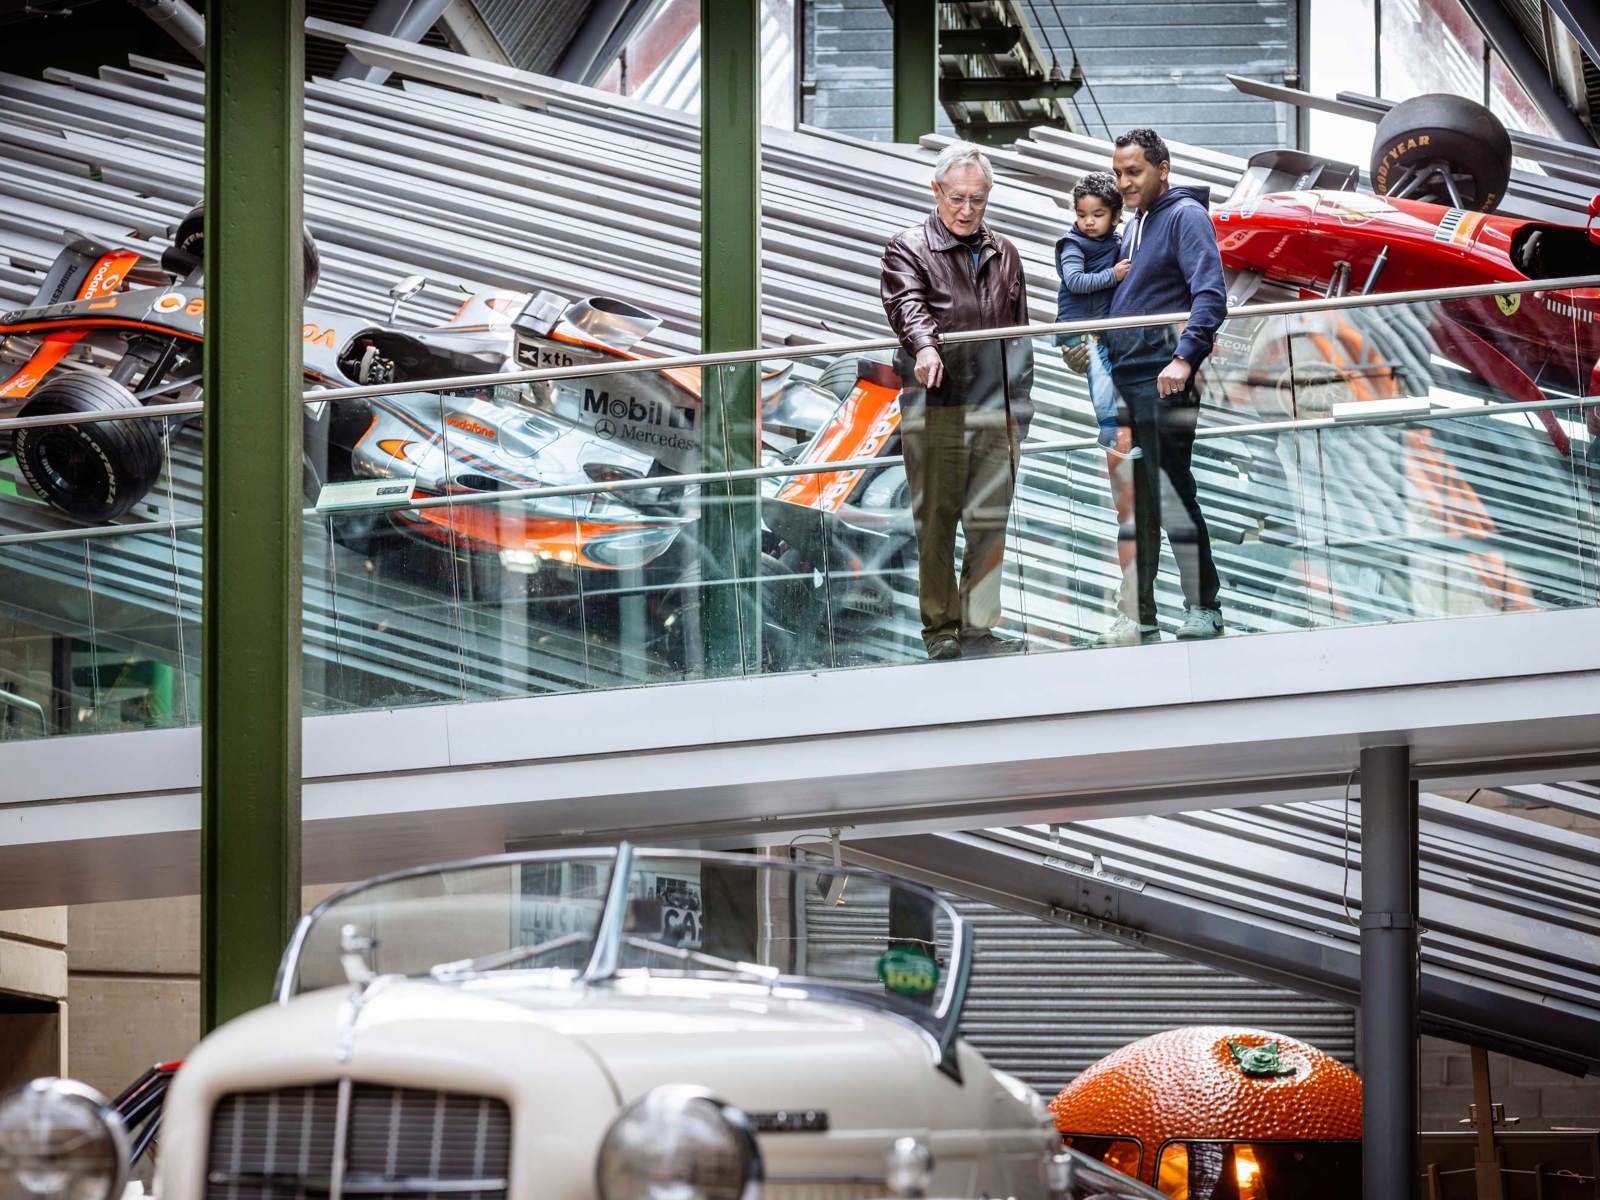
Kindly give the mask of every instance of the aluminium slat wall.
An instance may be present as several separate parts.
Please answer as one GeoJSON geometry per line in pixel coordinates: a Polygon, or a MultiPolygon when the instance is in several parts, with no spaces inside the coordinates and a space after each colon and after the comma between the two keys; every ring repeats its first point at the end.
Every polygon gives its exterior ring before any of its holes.
{"type": "MultiPolygon", "coordinates": [[[[1079,129],[1109,138],[1134,125],[1153,125],[1174,141],[1210,146],[1242,156],[1293,142],[1294,118],[1286,106],[1238,93],[1224,78],[1231,73],[1280,83],[1297,64],[1297,4],[1292,0],[1215,0],[1179,5],[1166,0],[1124,0],[1115,4],[1064,3],[1059,0],[1033,0],[1018,5],[1042,52],[1055,51],[1064,74],[1072,69],[1074,47],[1089,84],[1070,103],[1079,129]]],[[[865,138],[888,140],[892,135],[892,20],[882,0],[806,0],[806,81],[810,86],[803,119],[810,124],[865,138]]],[[[940,130],[949,131],[949,120],[940,106],[940,130]]]]}
{"type": "MultiPolygon", "coordinates": [[[[963,1013],[962,1034],[996,1067],[1023,1079],[1048,1099],[1085,1067],[1123,1045],[1160,1031],[1193,1024],[1223,1024],[1263,1029],[1307,1042],[1354,1066],[1354,1012],[1348,1006],[1301,994],[987,904],[947,895],[971,926],[975,948],[973,973],[963,1013]]],[[[838,905],[830,906],[814,891],[808,892],[805,916],[809,966],[830,968],[839,978],[870,979],[888,938],[888,891],[852,877],[838,905]]]]}
{"type": "MultiPolygon", "coordinates": [[[[1047,902],[1063,905],[1062,919],[1091,922],[1056,895],[1071,895],[1098,870],[1112,881],[1099,886],[1116,901],[1108,924],[1165,950],[1215,963],[1224,956],[1243,973],[1253,969],[1312,988],[1348,994],[1354,983],[1359,934],[1361,842],[1359,804],[1351,804],[1348,823],[1338,800],[1175,814],[1114,818],[862,843],[881,860],[929,869],[946,886],[1021,898],[1023,908],[1047,902]]],[[[1424,995],[1453,995],[1452,1030],[1473,1026],[1514,1054],[1519,1045],[1537,1057],[1558,1041],[1563,1054],[1595,1071],[1600,1056],[1600,837],[1425,793],[1420,807],[1420,916],[1424,995]]],[[[1585,797],[1583,784],[1548,788],[1557,801],[1564,789],[1585,797]]]]}

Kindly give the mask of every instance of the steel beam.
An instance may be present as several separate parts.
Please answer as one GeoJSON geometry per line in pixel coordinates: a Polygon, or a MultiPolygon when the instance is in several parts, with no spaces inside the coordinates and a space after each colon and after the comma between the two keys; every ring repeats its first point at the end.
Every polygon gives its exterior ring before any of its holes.
{"type": "MultiPolygon", "coordinates": [[[[760,266],[760,0],[701,0],[701,238],[702,352],[710,353],[754,348],[760,341],[761,289],[760,266]]],[[[729,581],[757,577],[760,532],[757,485],[747,481],[706,489],[707,518],[701,521],[701,627],[705,674],[735,675],[745,663],[759,662],[759,588],[728,586],[729,581]]],[[[702,379],[701,438],[703,471],[737,470],[759,465],[760,433],[755,363],[707,369],[702,379]]]]}
{"type": "Polygon", "coordinates": [[[1045,79],[970,78],[942,80],[939,88],[940,98],[946,102],[972,103],[986,101],[1010,101],[1014,102],[1070,99],[1083,86],[1081,81],[1067,79],[1053,82],[1045,79]]]}
{"type": "Polygon", "coordinates": [[[894,77],[893,118],[894,142],[915,143],[936,129],[939,38],[937,0],[897,0],[893,18],[893,71],[894,77]]]}
{"type": "Polygon", "coordinates": [[[1006,146],[1020,139],[1028,137],[1032,131],[1042,128],[1066,129],[1059,118],[1042,116],[1033,120],[974,122],[968,124],[960,131],[966,139],[982,145],[998,147],[1006,146]]]}
{"type": "Polygon", "coordinates": [[[938,34],[938,53],[948,55],[1001,55],[1015,50],[1022,40],[1022,29],[1015,26],[998,26],[989,28],[944,30],[938,34]]]}
{"type": "Polygon", "coordinates": [[[213,0],[207,12],[205,214],[206,337],[203,372],[205,390],[202,677],[201,960],[202,1027],[208,1029],[269,999],[276,963],[300,908],[301,534],[301,395],[303,0],[213,0]]]}
{"type": "Polygon", "coordinates": [[[1409,746],[1391,745],[1364,748],[1360,756],[1361,812],[1360,1054],[1363,1080],[1363,1195],[1402,1199],[1417,1195],[1419,976],[1417,925],[1419,792],[1410,777],[1409,746]]]}
{"type": "Polygon", "coordinates": [[[1595,137],[1573,111],[1568,101],[1554,85],[1547,70],[1534,51],[1523,38],[1514,20],[1499,0],[1463,0],[1463,5],[1537,107],[1548,118],[1560,137],[1583,146],[1595,146],[1595,137]]]}
{"type": "Polygon", "coordinates": [[[1570,0],[1546,0],[1546,5],[1551,12],[1569,31],[1591,61],[1600,67],[1600,9],[1588,4],[1574,3],[1570,0]]]}

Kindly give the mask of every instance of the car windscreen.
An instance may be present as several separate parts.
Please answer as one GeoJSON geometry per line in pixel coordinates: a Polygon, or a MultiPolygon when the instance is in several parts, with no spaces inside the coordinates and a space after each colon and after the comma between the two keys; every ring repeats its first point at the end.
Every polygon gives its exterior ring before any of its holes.
{"type": "Polygon", "coordinates": [[[610,887],[614,857],[604,852],[577,856],[532,856],[401,874],[346,891],[319,906],[301,929],[285,961],[279,996],[345,983],[350,977],[345,958],[377,975],[458,975],[474,971],[512,969],[575,973],[589,961],[610,887]]]}
{"type": "Polygon", "coordinates": [[[302,924],[284,962],[277,994],[280,998],[373,975],[429,976],[445,981],[498,971],[537,972],[550,985],[641,978],[713,978],[792,991],[892,1010],[921,1023],[946,1048],[954,1034],[971,948],[956,908],[929,889],[867,872],[753,856],[623,849],[619,851],[539,852],[397,874],[346,890],[320,905],[302,924]]]}
{"type": "Polygon", "coordinates": [[[956,935],[960,922],[952,906],[931,891],[871,874],[792,864],[775,860],[657,856],[642,851],[633,865],[618,971],[721,976],[764,982],[801,983],[924,1018],[952,1007],[961,973],[956,935]]]}

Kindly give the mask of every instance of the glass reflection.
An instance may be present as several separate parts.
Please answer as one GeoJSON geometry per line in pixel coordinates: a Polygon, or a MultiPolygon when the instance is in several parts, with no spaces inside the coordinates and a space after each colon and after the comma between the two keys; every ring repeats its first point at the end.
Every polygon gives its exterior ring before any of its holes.
{"type": "MultiPolygon", "coordinates": [[[[909,431],[928,441],[926,398],[909,400],[889,352],[786,359],[740,370],[738,379],[653,371],[316,401],[306,407],[305,698],[310,713],[752,674],[919,662],[927,658],[915,496],[904,461],[909,431]],[[718,387],[759,389],[761,465],[802,470],[733,486],[693,478],[705,449],[699,408],[661,399],[718,387]],[[670,435],[692,446],[660,449],[640,438],[670,435]]],[[[1232,634],[1593,605],[1600,585],[1593,323],[1567,306],[1534,313],[1535,295],[1239,318],[1225,325],[1197,385],[1198,404],[1155,406],[1119,393],[1109,445],[1100,443],[1093,363],[1075,370],[1052,337],[1034,339],[1029,400],[1036,412],[993,534],[999,565],[962,593],[959,562],[978,552],[959,521],[950,533],[950,581],[961,604],[986,606],[990,628],[1036,651],[1169,639],[1214,586],[1232,634]],[[1208,577],[1193,510],[1202,516],[1214,579],[1208,577]],[[1174,478],[1174,453],[1187,456],[1187,479],[1174,478]]],[[[7,525],[0,533],[9,632],[0,723],[7,737],[191,722],[198,718],[200,428],[193,418],[170,418],[161,437],[161,470],[126,513],[88,526],[36,499],[16,461],[0,462],[7,525]]]]}

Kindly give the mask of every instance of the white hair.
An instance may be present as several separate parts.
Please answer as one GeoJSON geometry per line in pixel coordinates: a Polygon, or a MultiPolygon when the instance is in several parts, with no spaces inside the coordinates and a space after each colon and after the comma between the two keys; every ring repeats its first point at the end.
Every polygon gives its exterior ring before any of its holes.
{"type": "Polygon", "coordinates": [[[994,181],[993,171],[987,156],[979,145],[965,141],[955,141],[943,148],[936,159],[933,175],[934,182],[943,183],[949,172],[960,166],[975,165],[982,170],[986,184],[992,188],[994,181]]]}

